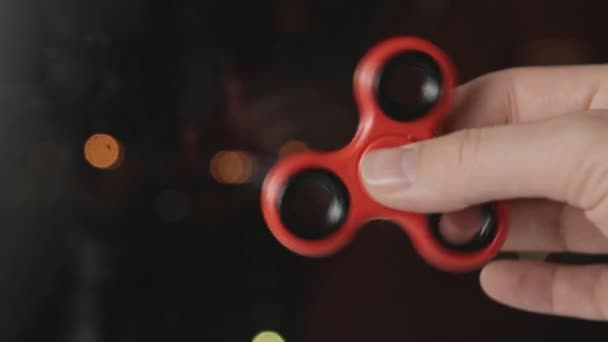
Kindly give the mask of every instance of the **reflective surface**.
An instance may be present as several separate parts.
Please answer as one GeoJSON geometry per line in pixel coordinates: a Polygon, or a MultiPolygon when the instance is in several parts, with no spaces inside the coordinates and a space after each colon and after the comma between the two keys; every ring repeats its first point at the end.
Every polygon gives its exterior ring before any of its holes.
{"type": "Polygon", "coordinates": [[[322,239],[336,232],[343,224],[350,209],[348,192],[345,185],[338,176],[324,169],[306,169],[295,175],[288,183],[283,191],[280,201],[277,205],[282,219],[287,229],[300,238],[308,240],[322,239]]]}
{"type": "Polygon", "coordinates": [[[282,156],[303,148],[333,149],[344,145],[353,134],[357,118],[352,96],[352,71],[366,49],[381,39],[396,34],[420,35],[442,47],[454,60],[462,82],[494,70],[520,65],[603,62],[608,56],[604,28],[605,2],[527,1],[284,1],[187,1],[173,2],[66,0],[47,2],[7,0],[0,3],[0,126],[2,169],[0,252],[0,341],[112,341],[232,341],[281,342],[434,341],[463,336],[469,341],[554,341],[591,340],[606,333],[606,324],[537,316],[505,308],[488,300],[479,289],[476,274],[454,276],[435,271],[420,260],[400,231],[386,223],[372,223],[348,249],[328,259],[305,259],[287,252],[269,234],[260,215],[258,197],[265,171],[282,156]]]}

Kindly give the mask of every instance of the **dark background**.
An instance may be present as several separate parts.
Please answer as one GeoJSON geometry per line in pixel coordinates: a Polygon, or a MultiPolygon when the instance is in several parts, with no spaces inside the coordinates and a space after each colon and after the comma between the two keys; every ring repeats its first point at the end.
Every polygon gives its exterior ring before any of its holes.
{"type": "Polygon", "coordinates": [[[395,227],[384,224],[369,225],[345,251],[328,259],[308,260],[289,253],[272,239],[261,217],[257,200],[263,175],[287,140],[301,140],[314,149],[336,149],[349,140],[358,121],[350,88],[354,66],[366,49],[383,38],[398,34],[417,35],[435,42],[453,58],[461,83],[488,72],[514,66],[605,62],[608,57],[605,22],[606,1],[458,1],[450,0],[388,1],[194,1],[86,0],[26,1],[4,0],[0,4],[0,156],[2,160],[0,218],[0,341],[132,342],[139,341],[250,341],[260,330],[275,330],[288,342],[385,341],[552,341],[595,340],[608,333],[607,324],[531,315],[494,304],[481,293],[476,274],[453,276],[429,268],[412,250],[406,237],[395,227]],[[83,145],[91,133],[108,132],[122,143],[126,158],[113,170],[96,170],[83,158],[83,145]],[[209,172],[214,154],[228,150],[246,152],[257,167],[244,184],[221,184],[209,172]]]}

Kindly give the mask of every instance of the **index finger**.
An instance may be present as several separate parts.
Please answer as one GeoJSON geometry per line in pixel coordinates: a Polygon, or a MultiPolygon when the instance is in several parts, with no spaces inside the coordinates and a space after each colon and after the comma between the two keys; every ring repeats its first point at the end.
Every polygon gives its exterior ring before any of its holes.
{"type": "Polygon", "coordinates": [[[445,129],[451,131],[469,128],[482,127],[539,120],[564,114],[608,107],[608,64],[602,65],[557,66],[549,67],[521,67],[502,70],[481,76],[457,87],[453,111],[446,121],[445,129]]]}

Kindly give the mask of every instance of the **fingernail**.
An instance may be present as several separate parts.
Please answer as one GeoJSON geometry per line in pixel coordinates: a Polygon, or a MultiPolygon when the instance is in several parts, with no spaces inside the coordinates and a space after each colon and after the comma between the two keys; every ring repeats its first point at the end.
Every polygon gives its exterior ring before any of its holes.
{"type": "Polygon", "coordinates": [[[401,187],[410,185],[415,181],[416,175],[416,152],[413,147],[409,146],[404,148],[384,149],[372,151],[367,154],[364,158],[361,167],[361,174],[364,181],[368,186],[397,186],[401,187]]]}

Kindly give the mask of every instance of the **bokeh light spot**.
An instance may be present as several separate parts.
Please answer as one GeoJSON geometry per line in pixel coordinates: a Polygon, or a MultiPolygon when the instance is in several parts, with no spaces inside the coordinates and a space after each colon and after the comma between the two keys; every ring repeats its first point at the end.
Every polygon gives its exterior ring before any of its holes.
{"type": "Polygon", "coordinates": [[[224,184],[242,184],[247,182],[252,179],[254,168],[254,162],[252,157],[247,153],[239,151],[219,151],[211,160],[210,171],[213,178],[218,182],[224,184]]]}
{"type": "Polygon", "coordinates": [[[263,331],[256,335],[252,341],[253,342],[285,342],[281,335],[273,331],[263,331]]]}
{"type": "Polygon", "coordinates": [[[86,140],[84,147],[84,155],[89,164],[98,169],[112,169],[120,166],[124,155],[124,149],[117,139],[108,134],[100,133],[93,135],[86,140]]]}
{"type": "Polygon", "coordinates": [[[303,142],[302,141],[294,140],[290,140],[281,146],[279,150],[279,157],[282,158],[291,154],[299,152],[303,152],[309,150],[308,146],[303,142]]]}

